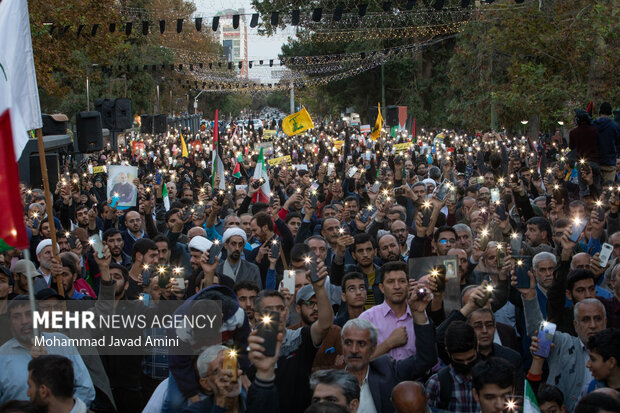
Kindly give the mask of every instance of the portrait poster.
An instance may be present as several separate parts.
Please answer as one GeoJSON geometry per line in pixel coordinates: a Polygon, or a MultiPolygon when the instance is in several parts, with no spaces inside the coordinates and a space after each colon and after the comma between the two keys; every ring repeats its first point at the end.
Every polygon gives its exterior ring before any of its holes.
{"type": "Polygon", "coordinates": [[[457,310],[461,308],[460,301],[460,278],[458,272],[458,256],[453,255],[447,256],[435,256],[414,258],[409,260],[409,278],[418,280],[424,276],[433,274],[438,275],[438,284],[443,284],[443,293],[444,307],[447,313],[453,310],[457,310]]]}
{"type": "Polygon", "coordinates": [[[108,193],[107,194],[108,199],[112,199],[118,209],[126,209],[137,205],[137,189],[133,182],[133,180],[137,178],[138,172],[138,168],[132,166],[110,165],[108,169],[109,170],[107,188],[108,193]]]}

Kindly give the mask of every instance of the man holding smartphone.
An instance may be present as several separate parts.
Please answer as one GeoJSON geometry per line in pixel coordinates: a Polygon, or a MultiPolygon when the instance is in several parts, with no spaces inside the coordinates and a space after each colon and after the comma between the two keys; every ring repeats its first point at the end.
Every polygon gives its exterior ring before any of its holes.
{"type": "MultiPolygon", "coordinates": [[[[581,394],[586,392],[593,377],[586,367],[589,357],[586,345],[590,337],[606,328],[606,317],[605,308],[601,302],[595,298],[588,298],[576,303],[574,310],[574,327],[577,337],[557,329],[552,339],[553,347],[547,359],[549,367],[548,383],[556,385],[566,397],[565,404],[568,412],[573,410],[581,394]]],[[[541,326],[543,319],[538,302],[535,288],[536,282],[534,277],[530,274],[530,288],[518,289],[522,296],[527,335],[532,337],[532,347],[538,350],[538,342],[537,331],[541,326]]]]}
{"type": "MultiPolygon", "coordinates": [[[[280,412],[302,412],[310,403],[312,395],[310,391],[309,380],[314,359],[318,349],[332,326],[334,315],[325,285],[326,279],[328,274],[323,262],[318,262],[317,281],[311,283],[315,298],[318,316],[314,323],[296,330],[286,329],[286,321],[288,317],[289,309],[286,299],[281,293],[271,290],[262,290],[255,299],[255,307],[258,321],[262,319],[262,314],[268,311],[275,311],[279,313],[279,330],[285,334],[275,370],[275,384],[279,398],[280,412]]],[[[310,271],[306,271],[306,277],[310,280],[310,271]]]]}

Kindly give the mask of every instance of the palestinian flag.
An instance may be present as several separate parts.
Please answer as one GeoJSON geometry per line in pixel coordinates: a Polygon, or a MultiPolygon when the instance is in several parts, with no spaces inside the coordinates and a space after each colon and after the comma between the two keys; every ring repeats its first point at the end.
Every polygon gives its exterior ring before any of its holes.
{"type": "Polygon", "coordinates": [[[267,174],[266,164],[263,153],[263,148],[261,147],[253,178],[255,180],[263,179],[264,183],[254,195],[253,202],[260,202],[269,203],[271,191],[270,189],[269,178],[267,174]]]}
{"type": "Polygon", "coordinates": [[[241,175],[240,166],[239,162],[237,162],[234,169],[232,176],[232,177],[237,178],[241,178],[241,175]]]}

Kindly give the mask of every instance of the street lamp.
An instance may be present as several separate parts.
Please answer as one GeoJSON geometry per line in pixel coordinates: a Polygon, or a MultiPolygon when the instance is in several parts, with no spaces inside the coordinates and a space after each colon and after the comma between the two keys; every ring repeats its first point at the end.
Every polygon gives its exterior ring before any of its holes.
{"type": "Polygon", "coordinates": [[[523,134],[525,137],[525,126],[529,123],[528,120],[522,120],[521,123],[523,126],[523,134]]]}
{"type": "Polygon", "coordinates": [[[198,98],[204,91],[205,93],[205,89],[204,89],[200,91],[196,97],[195,95],[194,102],[194,106],[195,114],[198,114],[198,98]]]}
{"type": "Polygon", "coordinates": [[[564,124],[564,123],[565,122],[561,121],[556,122],[561,126],[565,125],[564,124]]]}

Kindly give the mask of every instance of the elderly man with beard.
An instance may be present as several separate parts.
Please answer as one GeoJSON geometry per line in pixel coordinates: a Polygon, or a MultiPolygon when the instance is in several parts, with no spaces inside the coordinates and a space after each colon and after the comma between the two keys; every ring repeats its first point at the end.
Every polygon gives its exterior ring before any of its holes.
{"type": "Polygon", "coordinates": [[[260,290],[263,288],[259,269],[257,265],[241,259],[242,254],[247,241],[247,237],[246,233],[243,229],[236,227],[230,227],[224,232],[222,240],[227,252],[227,259],[220,262],[216,270],[217,274],[222,274],[230,278],[235,282],[247,281],[251,281],[257,284],[260,290]]]}
{"type": "Polygon", "coordinates": [[[243,373],[240,370],[236,373],[222,367],[225,354],[230,351],[226,346],[220,345],[215,345],[206,348],[200,355],[196,361],[196,369],[200,378],[199,381],[201,387],[208,396],[200,401],[191,404],[182,411],[185,413],[196,413],[222,411],[234,413],[246,412],[246,395],[241,385],[241,379],[233,380],[234,375],[238,377],[243,373]]]}
{"type": "MultiPolygon", "coordinates": [[[[586,366],[589,357],[586,345],[590,337],[605,329],[606,323],[606,317],[605,308],[601,302],[595,298],[587,298],[577,302],[574,306],[574,327],[577,337],[557,329],[553,337],[553,347],[547,360],[549,367],[548,383],[556,385],[566,397],[565,404],[568,411],[573,411],[582,392],[586,389],[593,378],[586,366]]],[[[518,289],[522,296],[527,335],[532,337],[532,350],[538,351],[538,344],[537,331],[543,320],[535,289],[536,279],[530,274],[530,288],[518,289]]],[[[513,276],[513,284],[516,285],[516,280],[513,276]]]]}
{"type": "MultiPolygon", "coordinates": [[[[52,243],[51,239],[44,239],[37,245],[36,252],[37,259],[40,265],[37,270],[38,274],[37,278],[42,278],[45,282],[45,288],[50,287],[52,281],[52,268],[53,264],[52,257],[52,243]]],[[[35,293],[39,290],[42,283],[37,282],[35,278],[35,293]]]]}

